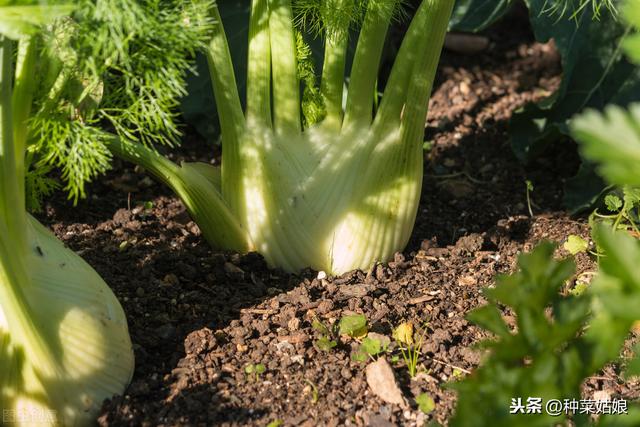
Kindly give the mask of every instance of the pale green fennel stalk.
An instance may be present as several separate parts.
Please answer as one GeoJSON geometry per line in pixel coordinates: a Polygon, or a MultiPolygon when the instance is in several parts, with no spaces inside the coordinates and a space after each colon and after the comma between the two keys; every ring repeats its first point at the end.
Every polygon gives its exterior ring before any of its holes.
{"type": "Polygon", "coordinates": [[[325,52],[320,87],[325,118],[303,127],[299,77],[296,60],[296,37],[293,22],[294,9],[290,0],[253,0],[250,25],[246,112],[242,111],[225,33],[217,8],[212,9],[216,22],[213,37],[206,51],[222,129],[222,164],[220,168],[204,164],[185,164],[178,166],[145,146],[113,140],[110,148],[115,154],[142,166],[173,189],[181,198],[208,241],[215,247],[240,251],[259,251],[271,265],[291,271],[309,267],[335,274],[358,268],[368,269],[375,261],[385,261],[407,244],[414,224],[422,186],[423,162],[421,149],[429,97],[454,0],[424,0],[415,15],[398,54],[379,106],[374,115],[374,98],[380,61],[388,27],[398,5],[396,0],[294,2],[294,6],[307,10],[314,8],[325,34],[325,52]],[[342,105],[348,35],[356,15],[364,11],[344,110],[342,105]]]}

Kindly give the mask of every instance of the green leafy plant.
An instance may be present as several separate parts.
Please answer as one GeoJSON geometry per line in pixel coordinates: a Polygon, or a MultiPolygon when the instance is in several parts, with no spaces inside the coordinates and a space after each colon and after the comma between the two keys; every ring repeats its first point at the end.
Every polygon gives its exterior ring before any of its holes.
{"type": "Polygon", "coordinates": [[[576,235],[569,235],[567,241],[563,245],[564,249],[568,251],[572,255],[576,255],[577,253],[586,252],[589,247],[589,242],[581,237],[576,235]]]}
{"type": "Polygon", "coordinates": [[[255,0],[252,4],[249,33],[246,112],[242,110],[226,35],[217,7],[213,6],[214,35],[206,52],[222,131],[222,166],[218,168],[202,164],[177,165],[140,144],[115,141],[109,147],[116,155],[138,164],[172,188],[178,194],[212,246],[244,252],[252,250],[260,252],[271,265],[294,271],[308,266],[334,275],[357,268],[369,268],[374,262],[387,260],[393,253],[404,248],[411,233],[416,214],[422,182],[422,145],[427,104],[454,0],[424,0],[419,7],[401,47],[379,105],[374,103],[380,59],[389,23],[398,10],[399,0],[348,1],[344,0],[298,1],[282,0],[255,0]],[[325,46],[321,79],[308,66],[301,66],[297,52],[305,48],[293,25],[294,9],[306,16],[324,36],[325,46]],[[346,93],[344,89],[347,44],[351,30],[356,23],[362,24],[346,93]]]}
{"type": "Polygon", "coordinates": [[[253,378],[257,382],[259,379],[260,375],[261,375],[266,371],[266,367],[262,364],[248,364],[245,368],[245,373],[249,376],[253,378]]]}
{"type": "MultiPolygon", "coordinates": [[[[484,291],[490,303],[470,313],[469,319],[495,334],[496,339],[484,342],[482,346],[491,350],[490,356],[472,375],[451,386],[459,391],[458,408],[451,425],[531,426],[556,424],[567,418],[567,413],[554,418],[543,411],[534,415],[510,414],[513,399],[541,398],[543,403],[553,399],[580,399],[580,387],[583,380],[617,358],[636,316],[637,309],[623,312],[626,308],[616,305],[625,300],[629,301],[628,309],[640,297],[640,281],[619,279],[634,270],[630,261],[640,262],[640,247],[632,239],[622,236],[614,236],[610,230],[600,227],[597,232],[598,239],[610,255],[602,259],[601,272],[588,291],[579,296],[562,297],[558,291],[573,274],[574,264],[571,259],[557,261],[553,260],[554,245],[548,243],[540,244],[532,253],[521,256],[519,260],[520,271],[510,276],[498,277],[496,288],[484,291]],[[501,315],[501,306],[507,306],[516,314],[518,330],[512,331],[501,315]]],[[[577,412],[570,417],[577,426],[590,425],[589,416],[577,412]]],[[[633,425],[638,419],[637,414],[617,417],[621,425],[633,425]]]]}
{"type": "Polygon", "coordinates": [[[337,329],[335,324],[333,327],[328,327],[322,322],[318,319],[314,319],[312,323],[312,327],[320,334],[319,338],[315,342],[316,346],[323,351],[330,351],[337,346],[337,329]]]}
{"type": "Polygon", "coordinates": [[[362,314],[351,315],[343,316],[339,321],[338,326],[338,330],[340,335],[345,335],[349,336],[353,338],[358,338],[362,337],[366,335],[368,331],[368,322],[366,316],[362,314]]]}
{"type": "Polygon", "coordinates": [[[85,195],[85,183],[107,168],[111,156],[106,146],[111,139],[149,142],[173,142],[178,134],[172,119],[176,97],[182,93],[182,78],[190,55],[206,38],[209,20],[198,18],[210,3],[162,1],[107,0],[65,1],[0,1],[0,408],[4,414],[17,411],[28,416],[22,425],[91,425],[105,398],[123,393],[133,374],[134,358],[125,315],[115,296],[95,271],[26,212],[39,206],[42,197],[58,186],[49,173],[57,167],[65,187],[73,201],[85,195]],[[30,419],[48,413],[47,419],[30,419]]]}
{"type": "MultiPolygon", "coordinates": [[[[638,167],[640,160],[640,104],[631,104],[627,110],[615,105],[607,106],[603,112],[589,110],[571,120],[571,130],[574,137],[579,141],[583,156],[595,164],[599,173],[615,188],[604,197],[604,203],[609,213],[605,214],[595,210],[590,219],[592,224],[597,222],[606,224],[615,230],[623,230],[640,239],[640,171],[638,167]]],[[[636,2],[626,2],[623,14],[627,22],[636,29],[640,29],[640,5],[636,2]]],[[[627,38],[623,44],[629,57],[635,59],[640,63],[640,35],[636,34],[632,37],[627,38]]]]}
{"type": "Polygon", "coordinates": [[[412,323],[408,322],[404,322],[394,329],[393,334],[393,338],[395,339],[409,373],[412,378],[418,374],[418,365],[419,359],[422,353],[422,348],[426,334],[426,323],[419,331],[415,331],[412,323]]]}
{"type": "Polygon", "coordinates": [[[351,354],[352,359],[359,362],[364,362],[370,359],[375,360],[379,355],[384,353],[388,351],[388,346],[389,342],[384,342],[380,339],[374,338],[368,336],[363,339],[361,344],[357,351],[351,354]]]}

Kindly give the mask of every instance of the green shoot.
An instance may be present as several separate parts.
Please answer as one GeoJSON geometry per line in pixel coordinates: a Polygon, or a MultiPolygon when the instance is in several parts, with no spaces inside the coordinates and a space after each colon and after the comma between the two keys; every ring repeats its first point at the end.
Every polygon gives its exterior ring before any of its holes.
{"type": "Polygon", "coordinates": [[[525,182],[526,188],[526,196],[528,211],[531,218],[535,217],[534,216],[532,208],[531,195],[531,194],[534,190],[533,182],[527,179],[525,182]]]}
{"type": "Polygon", "coordinates": [[[248,364],[245,368],[245,373],[252,378],[257,382],[259,379],[260,375],[261,375],[266,371],[266,367],[262,364],[248,364]]]}
{"type": "Polygon", "coordinates": [[[412,323],[406,322],[399,325],[393,332],[393,336],[397,343],[408,371],[411,378],[414,378],[418,373],[418,364],[422,351],[422,347],[426,333],[426,324],[424,325],[419,334],[415,331],[412,323]]]}
{"type": "Polygon", "coordinates": [[[315,341],[316,347],[322,351],[328,352],[337,346],[337,330],[335,326],[331,328],[327,326],[318,319],[317,318],[313,320],[312,327],[320,334],[319,338],[315,341]]]}

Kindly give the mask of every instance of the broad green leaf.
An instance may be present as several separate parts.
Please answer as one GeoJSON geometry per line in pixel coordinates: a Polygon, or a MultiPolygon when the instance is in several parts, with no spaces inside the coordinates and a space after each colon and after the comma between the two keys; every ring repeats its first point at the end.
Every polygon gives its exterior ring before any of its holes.
{"type": "Polygon", "coordinates": [[[609,182],[620,186],[629,185],[640,186],[640,104],[633,104],[627,111],[617,106],[610,106],[602,113],[593,110],[589,110],[575,118],[571,123],[572,134],[580,142],[583,155],[598,165],[598,170],[609,182]]]}
{"type": "Polygon", "coordinates": [[[587,241],[581,237],[576,235],[570,235],[567,240],[563,245],[564,249],[568,251],[571,255],[575,255],[578,253],[584,252],[587,250],[589,245],[587,241]]]}
{"type": "Polygon", "coordinates": [[[369,355],[374,356],[378,355],[382,350],[382,343],[378,340],[367,337],[362,340],[361,350],[365,352],[365,353],[369,355]]]}
{"type": "Polygon", "coordinates": [[[512,141],[514,149],[519,158],[525,160],[533,157],[544,148],[545,144],[568,132],[567,121],[576,113],[588,107],[601,108],[610,103],[626,104],[631,101],[640,100],[640,71],[626,61],[621,48],[625,27],[620,21],[606,14],[599,20],[594,20],[590,11],[580,15],[578,22],[557,18],[544,13],[545,0],[529,0],[530,15],[536,38],[539,42],[546,42],[553,39],[562,58],[563,78],[560,88],[555,94],[537,105],[530,105],[515,115],[512,120],[512,141]]]}
{"type": "MultiPolygon", "coordinates": [[[[570,133],[568,123],[572,116],[588,108],[602,109],[607,103],[625,106],[634,101],[640,101],[640,68],[636,67],[627,60],[622,47],[627,25],[609,13],[602,13],[599,19],[593,19],[593,12],[589,7],[575,20],[564,17],[552,16],[545,12],[548,2],[544,0],[528,0],[531,21],[537,41],[544,42],[553,39],[561,56],[563,71],[563,78],[557,93],[537,104],[529,104],[512,116],[510,125],[512,146],[517,156],[525,162],[541,154],[547,145],[570,133]]],[[[589,168],[584,168],[576,179],[570,180],[565,190],[565,204],[574,211],[587,207],[596,200],[603,189],[602,183],[591,173],[589,168]]]]}
{"type": "Polygon", "coordinates": [[[450,28],[457,31],[474,32],[483,30],[502,17],[507,13],[514,2],[513,0],[457,0],[450,23],[450,28]]]}
{"type": "Polygon", "coordinates": [[[365,315],[360,314],[358,315],[351,315],[342,317],[339,322],[339,333],[342,335],[347,335],[355,338],[360,337],[366,335],[368,331],[367,320],[365,315]]]}

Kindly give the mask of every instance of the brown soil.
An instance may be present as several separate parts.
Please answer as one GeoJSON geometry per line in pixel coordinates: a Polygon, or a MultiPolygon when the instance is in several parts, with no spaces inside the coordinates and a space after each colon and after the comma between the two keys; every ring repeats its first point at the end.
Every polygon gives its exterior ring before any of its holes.
{"type": "MultiPolygon", "coordinates": [[[[107,180],[92,186],[90,197],[75,210],[61,197],[51,202],[42,218],[68,246],[81,254],[113,288],[127,313],[137,362],[135,376],[125,395],[106,402],[99,423],[104,426],[247,425],[263,426],[280,419],[287,425],[421,425],[430,418],[445,424],[455,407],[455,394],[443,385],[474,369],[481,357],[471,346],[487,335],[464,319],[467,311],[484,303],[482,288],[493,283],[496,274],[513,271],[517,255],[545,239],[561,242],[570,234],[589,235],[585,221],[571,218],[561,208],[562,181],[574,173],[579,162],[570,143],[556,147],[533,165],[523,168],[511,154],[507,131],[510,114],[525,103],[547,96],[559,82],[560,65],[553,47],[534,43],[524,18],[515,16],[489,32],[490,47],[480,55],[444,54],[427,122],[427,136],[434,148],[426,154],[424,191],[413,237],[406,251],[387,264],[335,278],[318,279],[316,271],[293,275],[268,269],[260,255],[223,253],[210,249],[180,203],[167,189],[150,180],[139,170],[117,163],[107,180]],[[402,360],[392,364],[402,389],[411,404],[406,408],[384,403],[370,392],[365,377],[365,364],[350,359],[357,341],[342,336],[333,351],[318,350],[319,333],[311,327],[316,318],[329,326],[348,313],[365,313],[374,331],[390,336],[393,327],[403,321],[428,325],[420,363],[423,373],[411,380],[402,360]],[[437,407],[428,417],[420,412],[411,397],[427,391],[434,399],[437,407]],[[263,364],[267,370],[258,377],[244,373],[249,364],[263,364]],[[531,204],[534,216],[528,214],[525,180],[534,182],[531,204]],[[151,210],[141,206],[152,201],[151,210]]],[[[586,385],[585,393],[601,390],[637,399],[638,389],[622,383],[614,366],[586,385]]],[[[209,160],[215,149],[190,136],[176,157],[209,160]]],[[[578,256],[578,272],[595,269],[592,260],[578,256]]]]}

